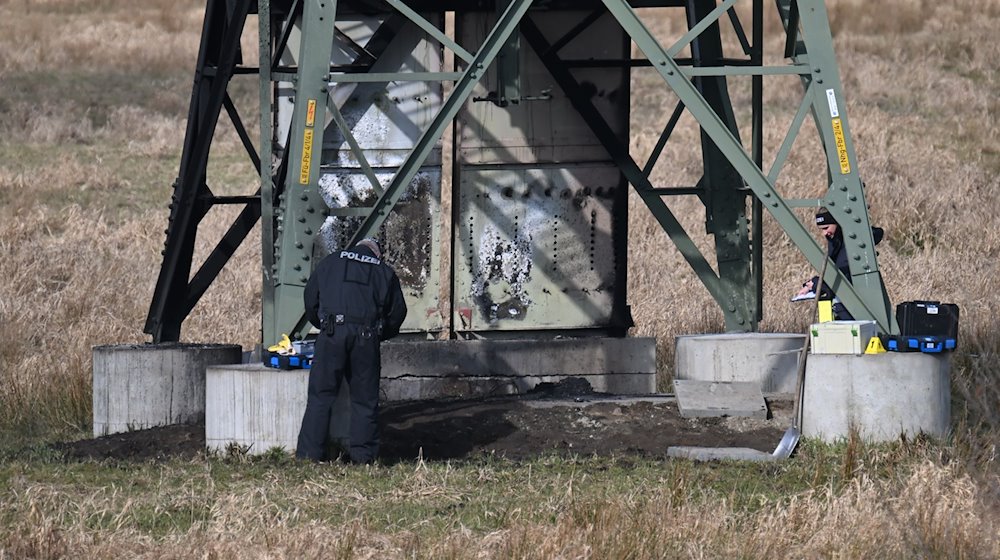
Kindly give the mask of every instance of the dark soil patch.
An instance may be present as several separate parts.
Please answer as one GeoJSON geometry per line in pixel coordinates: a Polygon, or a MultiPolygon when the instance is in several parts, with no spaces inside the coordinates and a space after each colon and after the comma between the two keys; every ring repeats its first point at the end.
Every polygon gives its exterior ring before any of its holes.
{"type": "Polygon", "coordinates": [[[160,460],[172,458],[192,459],[204,455],[205,447],[205,439],[204,424],[182,424],[114,434],[98,438],[54,445],[56,448],[64,452],[67,457],[75,459],[110,459],[143,461],[150,460],[160,460]]]}
{"type": "Polygon", "coordinates": [[[771,403],[777,417],[765,421],[740,418],[712,418],[690,419],[681,417],[674,399],[639,400],[595,397],[572,400],[556,399],[504,399],[496,401],[424,403],[393,407],[385,413],[386,426],[383,431],[383,456],[387,459],[409,459],[420,455],[427,459],[457,459],[489,454],[515,459],[525,459],[547,453],[611,456],[629,455],[656,458],[665,457],[669,446],[746,447],[772,452],[788,425],[779,419],[786,416],[784,403],[771,403]]]}
{"type": "MultiPolygon", "coordinates": [[[[426,460],[464,459],[492,455],[514,459],[525,459],[549,453],[608,456],[665,457],[668,446],[747,447],[769,452],[774,449],[788,425],[792,404],[787,401],[769,401],[772,418],[765,420],[738,418],[682,418],[674,399],[661,396],[641,400],[592,394],[577,395],[561,394],[561,387],[552,391],[543,391],[520,397],[387,403],[382,408],[382,460],[388,463],[411,460],[421,456],[426,460]]],[[[171,426],[118,434],[58,445],[68,458],[143,461],[171,458],[192,459],[205,456],[204,424],[171,426]]]]}

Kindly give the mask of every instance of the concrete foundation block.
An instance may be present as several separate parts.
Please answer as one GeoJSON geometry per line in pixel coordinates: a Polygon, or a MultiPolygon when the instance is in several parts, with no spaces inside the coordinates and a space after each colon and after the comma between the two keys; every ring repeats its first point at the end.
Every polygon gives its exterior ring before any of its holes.
{"type": "Polygon", "coordinates": [[[798,355],[806,342],[806,334],[780,333],[726,333],[717,334],[685,335],[676,337],[676,350],[675,379],[720,382],[758,382],[762,393],[795,393],[798,355]]]}
{"type": "MultiPolygon", "coordinates": [[[[206,413],[205,424],[206,446],[209,450],[224,451],[232,444],[238,445],[250,454],[261,454],[272,448],[282,448],[289,452],[294,452],[306,405],[309,369],[283,370],[265,367],[261,364],[209,367],[206,374],[206,413]]],[[[343,411],[343,405],[334,408],[343,411]]]]}
{"type": "Polygon", "coordinates": [[[93,349],[93,432],[95,437],[158,426],[198,422],[205,417],[205,367],[216,364],[239,363],[242,355],[240,346],[219,344],[171,344],[120,345],[98,346],[93,349]]]}
{"type": "Polygon", "coordinates": [[[381,386],[382,398],[389,401],[419,400],[446,397],[463,398],[524,394],[534,389],[541,383],[557,383],[569,377],[586,380],[594,392],[632,395],[651,394],[655,392],[655,377],[650,388],[650,374],[585,375],[484,377],[471,376],[455,377],[387,377],[383,374],[381,386]]]}
{"type": "Polygon", "coordinates": [[[679,411],[682,417],[688,418],[701,417],[749,417],[763,420],[767,418],[767,406],[757,382],[727,382],[725,383],[689,380],[675,380],[674,385],[679,411]]]}
{"type": "MultiPolygon", "coordinates": [[[[307,401],[309,370],[302,369],[284,370],[266,367],[261,364],[245,364],[240,365],[208,367],[206,374],[206,408],[205,425],[206,447],[210,450],[224,452],[233,444],[249,455],[259,455],[273,448],[280,448],[290,453],[296,450],[298,436],[307,401]]],[[[345,447],[348,441],[350,416],[349,399],[349,386],[344,382],[333,406],[330,422],[330,439],[345,447]]]]}
{"type": "Polygon", "coordinates": [[[807,361],[803,397],[803,435],[833,442],[847,437],[853,427],[864,440],[871,442],[895,441],[902,433],[912,437],[922,432],[935,437],[946,437],[950,431],[950,354],[888,353],[868,355],[810,355],[807,361]]]}
{"type": "Polygon", "coordinates": [[[388,400],[401,400],[440,397],[461,397],[494,394],[511,394],[527,392],[541,382],[557,382],[568,377],[581,377],[587,380],[594,391],[618,394],[650,394],[656,391],[655,339],[646,337],[596,338],[501,340],[393,341],[382,345],[382,369],[383,389],[388,400]]]}

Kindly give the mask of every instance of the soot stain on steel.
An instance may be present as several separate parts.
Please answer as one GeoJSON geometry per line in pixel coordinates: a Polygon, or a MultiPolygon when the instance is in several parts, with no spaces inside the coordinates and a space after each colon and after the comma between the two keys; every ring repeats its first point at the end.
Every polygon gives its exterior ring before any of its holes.
{"type": "Polygon", "coordinates": [[[386,261],[392,264],[403,286],[422,293],[427,283],[431,270],[433,210],[430,199],[431,187],[431,177],[426,173],[418,173],[410,183],[384,224],[379,236],[386,252],[386,261]]]}
{"type": "Polygon", "coordinates": [[[484,317],[491,323],[501,319],[523,320],[531,302],[526,289],[530,276],[532,255],[530,237],[517,231],[512,240],[505,240],[493,225],[484,228],[480,238],[478,268],[473,270],[472,279],[472,296],[484,317]],[[504,286],[502,294],[491,293],[490,286],[504,286]],[[497,302],[503,295],[507,298],[497,302]]]}
{"type": "MultiPolygon", "coordinates": [[[[429,173],[418,173],[400,196],[398,201],[376,236],[384,251],[383,259],[393,267],[405,291],[423,292],[430,274],[432,247],[432,211],[430,197],[432,181],[429,173]]],[[[355,173],[341,172],[324,174],[319,182],[324,199],[332,209],[373,205],[377,198],[374,190],[366,177],[355,173]]],[[[345,247],[363,222],[363,218],[358,216],[334,216],[327,218],[320,230],[319,238],[327,254],[337,251],[345,247]]],[[[386,184],[384,176],[379,178],[381,183],[386,184]]]]}

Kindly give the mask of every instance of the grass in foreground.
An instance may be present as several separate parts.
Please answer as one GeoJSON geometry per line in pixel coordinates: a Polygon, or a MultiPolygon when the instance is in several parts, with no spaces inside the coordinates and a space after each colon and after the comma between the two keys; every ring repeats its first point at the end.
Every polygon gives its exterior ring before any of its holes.
{"type": "Polygon", "coordinates": [[[131,556],[186,557],[193,551],[217,558],[317,556],[380,558],[593,558],[825,556],[914,557],[995,557],[1000,551],[994,499],[965,474],[941,459],[939,446],[922,441],[867,447],[855,441],[832,447],[806,441],[795,459],[779,463],[696,463],[616,457],[544,457],[522,463],[487,457],[476,460],[436,463],[418,461],[368,467],[304,464],[277,452],[257,458],[214,458],[160,463],[71,462],[46,446],[10,453],[0,469],[0,483],[10,490],[0,497],[0,557],[59,557],[70,553],[87,557],[131,556]]]}

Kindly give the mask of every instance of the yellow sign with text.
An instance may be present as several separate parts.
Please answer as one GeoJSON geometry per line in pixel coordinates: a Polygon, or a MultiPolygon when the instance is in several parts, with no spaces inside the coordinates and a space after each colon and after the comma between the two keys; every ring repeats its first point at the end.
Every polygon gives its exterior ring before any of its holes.
{"type": "Polygon", "coordinates": [[[313,127],[315,122],[316,104],[316,100],[310,98],[307,103],[306,122],[306,127],[313,127]]]}
{"type": "Polygon", "coordinates": [[[311,128],[306,128],[304,132],[299,182],[304,185],[309,184],[309,180],[311,167],[311,160],[313,148],[313,136],[314,130],[311,128]]]}
{"type": "Polygon", "coordinates": [[[832,126],[840,165],[841,173],[845,175],[850,173],[851,169],[846,146],[845,138],[843,130],[842,122],[840,118],[832,118],[832,126]]]}

